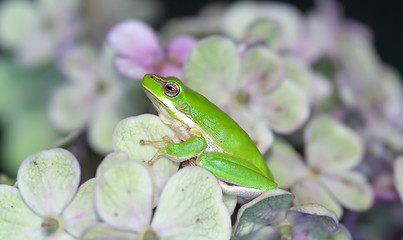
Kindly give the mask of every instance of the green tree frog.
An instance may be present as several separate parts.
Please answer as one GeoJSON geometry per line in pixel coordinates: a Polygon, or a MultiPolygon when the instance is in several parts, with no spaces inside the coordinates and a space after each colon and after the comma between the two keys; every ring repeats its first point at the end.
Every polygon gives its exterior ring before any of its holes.
{"type": "Polygon", "coordinates": [[[201,166],[216,176],[224,192],[246,198],[252,198],[267,190],[277,187],[269,170],[261,154],[254,143],[245,131],[225,113],[203,96],[187,87],[178,79],[174,77],[165,78],[154,74],[146,74],[143,79],[143,88],[158,112],[162,122],[174,130],[183,142],[175,143],[167,137],[159,141],[140,140],[140,145],[155,145],[159,150],[148,163],[151,167],[159,157],[164,156],[176,162],[189,161],[190,165],[201,166]]]}

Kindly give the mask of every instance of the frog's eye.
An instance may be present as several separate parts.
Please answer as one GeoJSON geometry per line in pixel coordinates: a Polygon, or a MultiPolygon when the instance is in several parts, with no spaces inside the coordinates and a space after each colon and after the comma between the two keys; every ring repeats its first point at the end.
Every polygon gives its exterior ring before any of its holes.
{"type": "Polygon", "coordinates": [[[174,97],[178,95],[180,92],[180,87],[177,83],[173,82],[167,82],[164,86],[164,94],[170,97],[174,97]]]}

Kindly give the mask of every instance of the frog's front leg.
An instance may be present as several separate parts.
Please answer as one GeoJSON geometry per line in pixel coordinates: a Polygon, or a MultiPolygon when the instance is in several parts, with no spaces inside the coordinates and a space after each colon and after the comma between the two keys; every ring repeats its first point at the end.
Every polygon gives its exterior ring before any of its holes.
{"type": "Polygon", "coordinates": [[[152,141],[140,140],[140,145],[152,145],[161,149],[148,161],[148,165],[152,166],[158,158],[164,156],[176,162],[182,162],[187,160],[193,157],[198,155],[200,152],[206,148],[206,144],[205,139],[201,136],[195,136],[185,141],[180,143],[174,143],[171,139],[167,138],[161,140],[163,141],[152,141]]]}
{"type": "Polygon", "coordinates": [[[234,186],[235,192],[234,190],[233,195],[238,195],[237,190],[241,196],[246,188],[252,190],[267,190],[276,188],[277,184],[271,180],[261,171],[256,167],[244,159],[227,153],[217,152],[207,152],[200,155],[197,160],[199,165],[213,173],[219,179],[224,182],[229,183],[228,186],[234,186]]]}

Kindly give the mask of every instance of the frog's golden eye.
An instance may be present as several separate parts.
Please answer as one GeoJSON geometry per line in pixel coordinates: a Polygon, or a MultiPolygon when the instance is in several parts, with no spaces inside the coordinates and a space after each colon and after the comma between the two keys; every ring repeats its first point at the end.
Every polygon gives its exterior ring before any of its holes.
{"type": "Polygon", "coordinates": [[[177,83],[173,82],[167,82],[164,86],[164,94],[170,97],[174,97],[178,95],[180,92],[180,87],[177,83]]]}

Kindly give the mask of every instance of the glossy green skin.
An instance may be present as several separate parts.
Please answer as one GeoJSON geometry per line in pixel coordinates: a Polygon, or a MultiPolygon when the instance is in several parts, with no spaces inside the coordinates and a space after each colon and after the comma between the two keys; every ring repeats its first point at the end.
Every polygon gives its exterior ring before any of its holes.
{"type": "Polygon", "coordinates": [[[273,181],[273,177],[266,164],[261,154],[254,143],[244,130],[233,120],[225,113],[203,96],[187,87],[183,85],[181,81],[174,77],[164,78],[154,74],[146,74],[143,79],[143,87],[161,115],[165,115],[164,119],[169,118],[176,119],[189,135],[184,140],[186,141],[177,144],[169,143],[158,152],[178,162],[188,160],[193,157],[197,156],[197,164],[211,172],[221,180],[225,182],[240,186],[266,190],[276,188],[277,184],[273,181]],[[176,97],[170,97],[165,94],[163,89],[164,84],[169,81],[179,84],[181,91],[176,97]]]}

